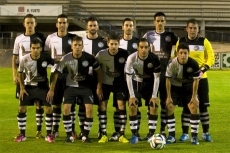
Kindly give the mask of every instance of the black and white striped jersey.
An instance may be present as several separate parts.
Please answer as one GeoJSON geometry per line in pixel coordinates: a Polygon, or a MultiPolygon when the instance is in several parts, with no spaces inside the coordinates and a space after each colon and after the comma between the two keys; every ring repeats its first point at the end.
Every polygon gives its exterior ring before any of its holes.
{"type": "Polygon", "coordinates": [[[30,52],[30,48],[31,40],[33,40],[35,38],[39,38],[43,43],[42,47],[44,51],[45,37],[42,33],[36,32],[32,35],[28,36],[27,36],[24,34],[20,34],[20,35],[16,37],[14,44],[13,53],[13,55],[19,56],[18,60],[16,64],[18,64],[18,63],[22,57],[23,56],[26,54],[28,54],[30,52]]]}
{"type": "Polygon", "coordinates": [[[151,51],[159,57],[161,64],[161,72],[164,74],[166,70],[168,62],[170,59],[172,51],[172,47],[177,44],[176,43],[178,39],[178,37],[172,32],[168,32],[166,31],[162,33],[158,33],[155,31],[149,31],[142,37],[145,38],[149,41],[150,45],[151,51]]]}
{"type": "Polygon", "coordinates": [[[107,44],[102,37],[99,36],[95,39],[91,39],[87,38],[87,36],[83,38],[83,42],[84,46],[83,51],[84,51],[94,56],[96,56],[97,53],[101,50],[107,48],[107,44]]]}
{"type": "Polygon", "coordinates": [[[140,59],[139,55],[138,57],[138,52],[134,52],[133,54],[129,55],[127,60],[126,62],[126,66],[125,70],[126,74],[133,75],[133,80],[135,80],[139,82],[154,82],[154,73],[160,73],[161,71],[160,61],[158,57],[153,53],[149,52],[149,53],[148,57],[144,60],[140,59]]]}
{"type": "Polygon", "coordinates": [[[40,57],[38,60],[34,60],[31,58],[31,54],[27,54],[22,57],[19,64],[18,72],[20,73],[24,72],[26,76],[24,82],[25,85],[38,86],[42,88],[48,88],[47,70],[47,66],[50,64],[53,65],[54,63],[54,61],[49,54],[42,52],[41,53],[40,57]]]}
{"type": "Polygon", "coordinates": [[[77,59],[73,57],[72,52],[70,52],[62,57],[61,61],[57,64],[57,71],[58,71],[62,73],[64,68],[67,67],[69,73],[68,74],[66,80],[66,85],[69,86],[77,87],[82,86],[86,86],[90,87],[90,83],[92,78],[88,73],[89,71],[89,67],[91,67],[95,70],[96,70],[101,67],[99,65],[99,64],[93,56],[85,52],[82,52],[82,56],[79,58],[77,58],[77,59]]]}
{"type": "Polygon", "coordinates": [[[186,64],[181,65],[178,61],[177,57],[170,61],[167,67],[167,70],[165,76],[169,78],[172,85],[181,87],[183,86],[190,85],[192,84],[194,79],[199,78],[199,66],[197,62],[193,59],[189,57],[188,56],[188,60],[186,64]]]}
{"type": "Polygon", "coordinates": [[[125,50],[129,51],[130,55],[131,54],[137,51],[137,44],[139,40],[138,38],[134,37],[133,36],[131,40],[125,40],[123,37],[120,41],[119,49],[120,48],[121,48],[125,50]]]}
{"type": "Polygon", "coordinates": [[[105,84],[112,85],[116,83],[120,83],[125,81],[125,78],[124,69],[127,58],[129,54],[126,50],[120,48],[119,47],[118,52],[116,55],[112,55],[110,54],[108,49],[106,49],[102,50],[97,53],[96,58],[102,69],[103,73],[103,83],[105,84]]]}
{"type": "MultiPolygon", "coordinates": [[[[66,54],[73,51],[71,49],[72,38],[77,35],[69,33],[68,33],[63,37],[59,37],[56,31],[55,33],[48,35],[48,36],[45,43],[45,51],[51,51],[51,57],[55,59],[56,58],[60,58],[66,54]]],[[[53,67],[52,66],[51,72],[54,72],[55,68],[53,67]]]]}

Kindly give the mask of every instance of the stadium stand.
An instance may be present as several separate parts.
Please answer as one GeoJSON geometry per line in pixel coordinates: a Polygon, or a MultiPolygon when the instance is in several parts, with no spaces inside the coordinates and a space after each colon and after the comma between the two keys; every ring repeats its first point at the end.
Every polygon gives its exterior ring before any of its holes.
{"type": "MultiPolygon", "coordinates": [[[[134,17],[138,21],[137,26],[148,26],[152,25],[152,22],[153,14],[158,11],[164,11],[167,15],[168,24],[171,26],[181,26],[184,21],[191,17],[196,18],[199,20],[210,21],[217,21],[219,25],[223,22],[222,26],[226,26],[225,23],[226,21],[230,21],[230,1],[225,0],[220,1],[208,0],[203,1],[201,0],[185,1],[177,0],[163,0],[159,1],[145,0],[140,1],[136,0],[128,0],[124,1],[120,0],[116,1],[102,0],[99,1],[95,0],[86,0],[82,1],[71,1],[70,6],[69,14],[74,14],[75,9],[70,9],[76,7],[83,8],[88,11],[97,16],[106,20],[110,21],[116,25],[126,16],[134,17]]],[[[215,24],[211,23],[206,23],[210,26],[215,26],[215,24]]]]}

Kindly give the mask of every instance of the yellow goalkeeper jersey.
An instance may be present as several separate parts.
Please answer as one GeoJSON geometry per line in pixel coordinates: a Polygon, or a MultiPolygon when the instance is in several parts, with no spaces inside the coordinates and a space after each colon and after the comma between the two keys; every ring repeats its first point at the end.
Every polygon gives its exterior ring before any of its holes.
{"type": "MultiPolygon", "coordinates": [[[[194,59],[198,62],[200,68],[205,65],[209,66],[210,69],[211,67],[214,63],[215,62],[214,53],[211,43],[205,38],[201,37],[197,37],[197,38],[193,40],[189,40],[187,36],[185,37],[183,37],[177,41],[176,47],[176,51],[179,44],[179,43],[184,42],[188,44],[189,46],[190,52],[189,56],[194,59]]],[[[207,78],[207,73],[205,72],[202,77],[203,78],[207,78]]]]}

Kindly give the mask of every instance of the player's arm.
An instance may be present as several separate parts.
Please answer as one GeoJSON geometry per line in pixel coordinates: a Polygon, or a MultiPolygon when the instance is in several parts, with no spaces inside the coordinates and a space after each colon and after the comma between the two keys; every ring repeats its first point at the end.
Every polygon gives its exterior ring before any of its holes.
{"type": "Polygon", "coordinates": [[[171,95],[171,83],[170,79],[172,78],[173,74],[173,67],[172,69],[173,65],[172,61],[171,60],[167,67],[165,75],[166,81],[166,91],[167,95],[166,100],[166,107],[170,106],[168,105],[172,103],[173,103],[173,101],[171,95]]]}
{"type": "Polygon", "coordinates": [[[166,89],[167,97],[166,104],[167,102],[167,101],[171,99],[171,85],[170,78],[168,77],[166,77],[166,89]]]}
{"type": "Polygon", "coordinates": [[[50,88],[47,94],[46,100],[49,102],[52,102],[53,101],[54,91],[56,83],[58,76],[58,75],[60,72],[59,73],[56,69],[55,72],[51,73],[50,80],[51,84],[50,82],[50,88]]]}
{"type": "Polygon", "coordinates": [[[204,41],[204,45],[205,49],[204,47],[205,51],[204,49],[205,55],[205,61],[206,61],[204,65],[202,66],[204,70],[203,69],[203,73],[206,71],[214,64],[215,61],[214,52],[211,44],[205,37],[204,41]]]}
{"type": "Polygon", "coordinates": [[[98,84],[97,82],[97,88],[96,92],[98,96],[98,97],[100,101],[103,97],[102,87],[102,83],[103,77],[102,70],[100,67],[96,69],[95,70],[97,74],[97,80],[98,84]]]}
{"type": "Polygon", "coordinates": [[[24,76],[23,72],[25,68],[25,66],[23,65],[25,65],[23,60],[21,60],[20,63],[18,70],[19,77],[17,78],[19,78],[20,92],[19,99],[23,100],[24,94],[28,95],[28,94],[25,89],[24,80],[25,79],[24,76]]]}
{"type": "Polygon", "coordinates": [[[126,76],[126,80],[128,88],[130,98],[129,99],[129,105],[132,106],[137,106],[137,98],[135,97],[134,88],[133,90],[133,85],[132,76],[134,72],[133,65],[130,57],[132,56],[129,56],[126,62],[125,69],[126,76]]]}
{"type": "Polygon", "coordinates": [[[97,75],[97,83],[98,81],[97,86],[96,92],[99,99],[100,101],[103,97],[102,86],[103,77],[102,70],[100,66],[95,57],[92,56],[93,58],[92,57],[93,61],[93,65],[92,65],[94,70],[96,71],[97,75]]]}
{"type": "Polygon", "coordinates": [[[17,72],[18,67],[16,63],[17,59],[18,61],[18,56],[14,55],[13,54],[12,61],[12,71],[14,84],[18,84],[19,83],[18,76],[18,70],[17,72]]]}
{"type": "Polygon", "coordinates": [[[52,74],[51,72],[50,80],[51,84],[50,82],[50,88],[47,94],[46,100],[49,102],[52,102],[55,88],[56,83],[58,76],[59,73],[62,73],[62,71],[66,66],[64,61],[63,60],[65,59],[61,58],[63,59],[57,64],[55,64],[56,68],[55,66],[55,70],[52,74]]]}

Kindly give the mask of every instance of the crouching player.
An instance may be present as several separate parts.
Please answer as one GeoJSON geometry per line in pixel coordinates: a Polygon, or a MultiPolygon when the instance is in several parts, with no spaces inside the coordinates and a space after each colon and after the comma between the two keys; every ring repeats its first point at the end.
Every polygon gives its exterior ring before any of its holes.
{"type": "Polygon", "coordinates": [[[167,124],[169,133],[169,135],[166,141],[167,144],[171,144],[176,142],[175,135],[175,120],[174,113],[175,105],[182,103],[184,107],[190,110],[191,116],[190,115],[191,134],[192,136],[191,143],[195,145],[199,144],[197,136],[198,135],[199,123],[200,122],[199,115],[199,102],[197,97],[197,93],[199,81],[199,66],[197,62],[193,59],[189,57],[189,47],[186,43],[182,43],[178,45],[177,52],[177,57],[170,61],[167,67],[166,74],[166,88],[167,92],[166,107],[167,124]]]}
{"type": "Polygon", "coordinates": [[[34,38],[36,39],[31,40],[31,44],[30,47],[31,53],[24,55],[20,61],[20,62],[18,70],[19,74],[20,92],[20,97],[19,95],[20,103],[20,104],[17,117],[18,123],[18,127],[20,131],[20,134],[15,138],[15,142],[21,142],[26,140],[26,116],[27,106],[32,102],[36,101],[40,101],[41,104],[45,106],[46,119],[46,127],[47,135],[45,139],[45,140],[49,142],[53,142],[54,140],[52,134],[51,136],[52,126],[52,110],[50,101],[46,100],[47,95],[49,88],[48,84],[47,71],[47,66],[50,64],[54,65],[54,60],[47,54],[43,52],[41,52],[42,50],[42,41],[38,38],[34,38]],[[25,72],[25,76],[24,78],[24,74],[25,72]]]}
{"type": "Polygon", "coordinates": [[[133,135],[129,143],[134,144],[138,142],[138,135],[137,131],[138,127],[138,119],[137,117],[138,103],[142,103],[136,99],[142,98],[146,101],[146,105],[150,111],[148,115],[148,125],[149,129],[148,138],[150,138],[154,133],[156,129],[157,123],[158,114],[157,112],[159,104],[157,94],[159,86],[160,71],[160,62],[158,56],[148,50],[150,50],[150,45],[147,39],[141,38],[137,45],[137,52],[135,52],[128,57],[125,70],[127,83],[130,97],[129,99],[130,117],[129,115],[130,121],[130,128],[133,135]]]}

